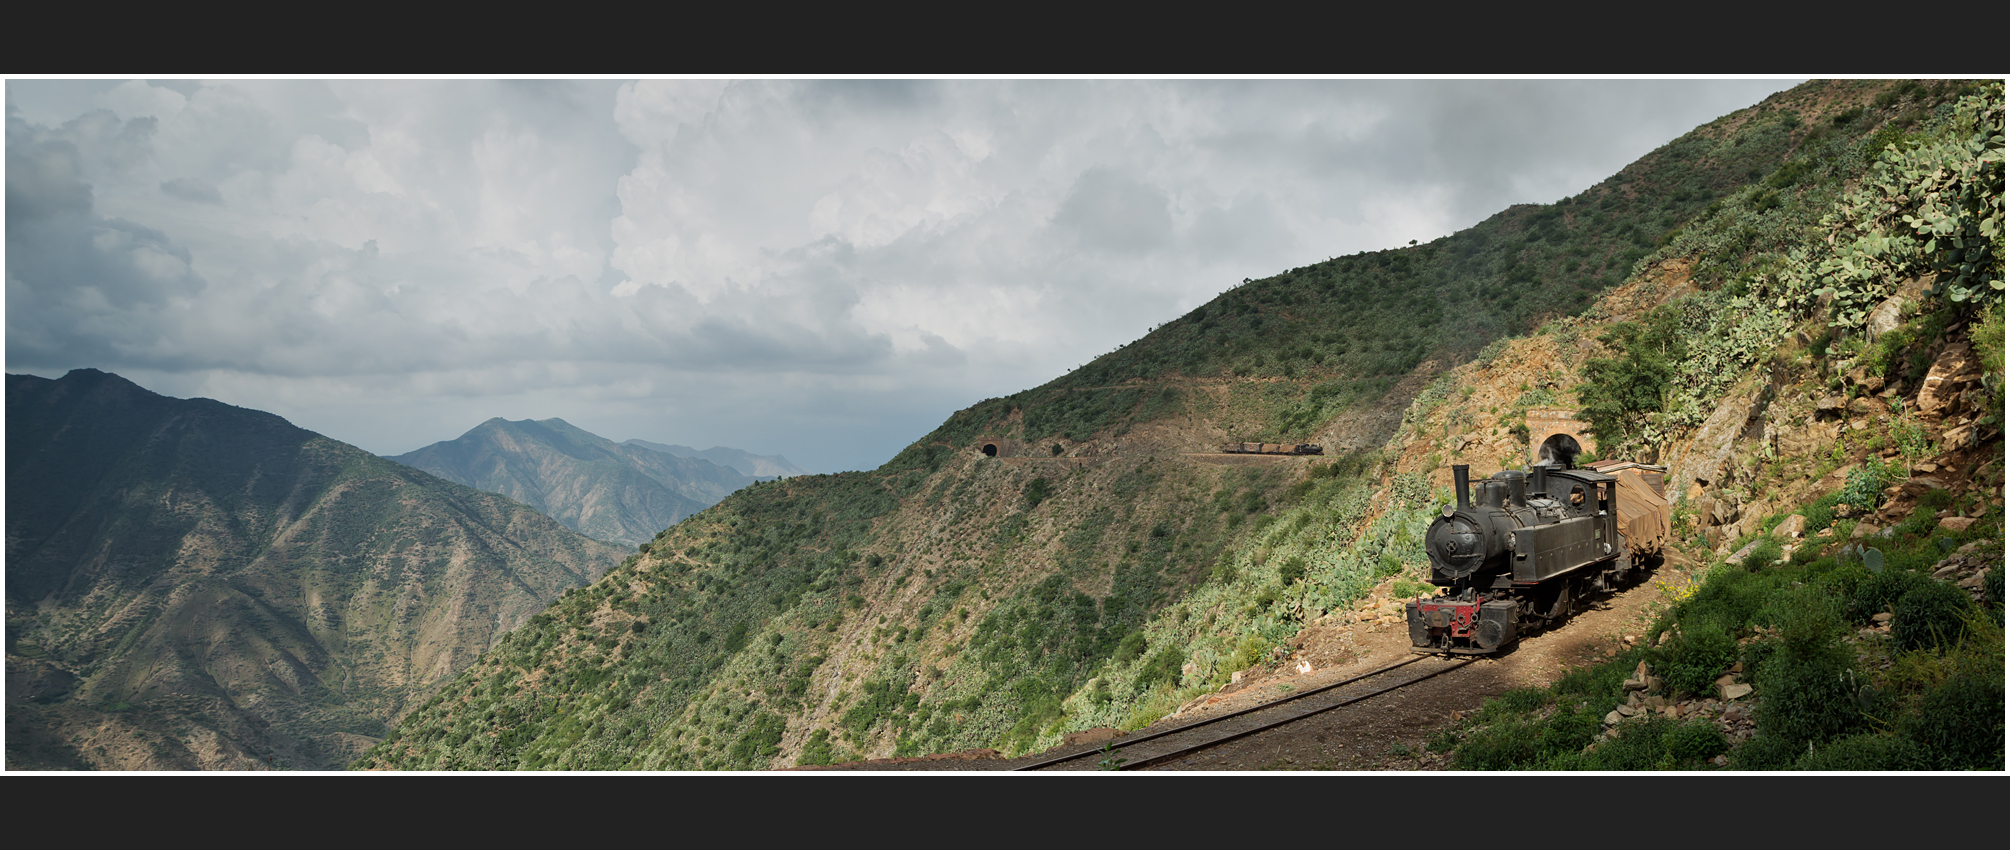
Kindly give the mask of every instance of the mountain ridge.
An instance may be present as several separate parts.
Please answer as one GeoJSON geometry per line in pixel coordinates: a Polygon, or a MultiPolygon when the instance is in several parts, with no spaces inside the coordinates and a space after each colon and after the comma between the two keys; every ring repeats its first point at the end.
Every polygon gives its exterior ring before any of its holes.
{"type": "Polygon", "coordinates": [[[204,769],[327,768],[343,765],[501,634],[531,617],[564,589],[591,581],[619,560],[619,550],[578,535],[520,504],[448,482],[292,425],[276,415],[215,402],[163,397],[114,374],[86,368],[56,380],[8,374],[8,765],[18,769],[204,769]]]}
{"type": "Polygon", "coordinates": [[[631,545],[651,539],[658,531],[706,508],[755,479],[709,461],[619,444],[558,419],[510,421],[496,416],[454,439],[388,458],[458,483],[514,498],[593,538],[631,545]]]}

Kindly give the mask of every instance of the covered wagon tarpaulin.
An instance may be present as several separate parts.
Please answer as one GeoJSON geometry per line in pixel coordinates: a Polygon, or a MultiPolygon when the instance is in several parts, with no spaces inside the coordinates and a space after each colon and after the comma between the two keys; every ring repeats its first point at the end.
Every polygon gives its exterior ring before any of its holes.
{"type": "Polygon", "coordinates": [[[1646,556],[1661,551],[1670,530],[1671,506],[1656,486],[1664,473],[1636,467],[1609,473],[1618,479],[1617,496],[1617,513],[1620,530],[1636,556],[1646,556]]]}

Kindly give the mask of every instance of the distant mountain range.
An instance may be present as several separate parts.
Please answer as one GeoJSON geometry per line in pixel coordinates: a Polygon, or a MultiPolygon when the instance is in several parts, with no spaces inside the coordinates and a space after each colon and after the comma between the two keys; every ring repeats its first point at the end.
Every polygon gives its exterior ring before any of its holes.
{"type": "Polygon", "coordinates": [[[717,448],[700,453],[652,444],[618,444],[558,419],[511,421],[495,417],[457,438],[390,458],[457,483],[505,495],[541,511],[578,532],[598,539],[633,545],[652,539],[657,533],[718,502],[728,494],[758,479],[732,464],[718,463],[697,454],[728,457],[746,468],[796,468],[779,458],[760,458],[733,449],[717,448]]]}
{"type": "Polygon", "coordinates": [[[55,380],[8,374],[6,446],[7,767],[11,769],[339,769],[508,630],[621,561],[620,549],[578,534],[521,503],[446,481],[301,428],[275,415],[207,400],[159,396],[115,375],[87,368],[55,380]]]}
{"type": "Polygon", "coordinates": [[[809,472],[795,465],[780,455],[756,455],[734,448],[717,446],[703,451],[680,445],[667,445],[639,439],[623,441],[623,445],[636,446],[681,457],[704,459],[717,465],[729,467],[756,479],[768,479],[810,474],[809,472]]]}

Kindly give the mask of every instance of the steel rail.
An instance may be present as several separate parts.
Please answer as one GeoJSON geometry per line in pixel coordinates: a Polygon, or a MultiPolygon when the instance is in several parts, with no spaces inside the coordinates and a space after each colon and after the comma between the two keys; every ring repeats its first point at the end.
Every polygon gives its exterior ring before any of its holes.
{"type": "Polygon", "coordinates": [[[1179,759],[1197,752],[1265,731],[1300,721],[1318,714],[1333,710],[1430,679],[1472,663],[1478,659],[1464,659],[1442,668],[1388,687],[1345,699],[1330,705],[1298,713],[1280,720],[1166,753],[1141,759],[1135,762],[1128,762],[1119,766],[1119,770],[1138,769],[1179,759]]]}
{"type": "MultiPolygon", "coordinates": [[[[1253,713],[1268,710],[1388,673],[1405,666],[1437,656],[1419,655],[1339,681],[1232,712],[1202,719],[1158,732],[1125,740],[1118,744],[1106,744],[1109,750],[1099,747],[1051,758],[1012,769],[1018,771],[1033,771],[1095,755],[1130,747],[1160,738],[1190,731],[1253,713]]],[[[1290,722],[1417,682],[1469,663],[1471,658],[1420,678],[1331,706],[1303,713],[1280,723],[1262,727],[1251,731],[1260,731],[1290,722]]],[[[1204,743],[1180,752],[1211,746],[1250,734],[1246,732],[1204,743]]],[[[1133,765],[1127,764],[1123,769],[1155,763],[1163,759],[1152,757],[1133,765]]]]}

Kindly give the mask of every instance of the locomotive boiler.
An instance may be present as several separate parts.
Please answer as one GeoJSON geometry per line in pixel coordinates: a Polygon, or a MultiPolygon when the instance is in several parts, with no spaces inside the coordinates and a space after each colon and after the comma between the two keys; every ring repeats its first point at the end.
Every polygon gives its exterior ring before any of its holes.
{"type": "Polygon", "coordinates": [[[1659,475],[1642,476],[1640,464],[1607,464],[1609,470],[1629,469],[1616,475],[1547,460],[1525,470],[1506,470],[1475,483],[1469,480],[1469,466],[1453,466],[1456,505],[1445,505],[1426,533],[1425,543],[1439,595],[1413,599],[1405,608],[1415,653],[1490,654],[1510,645],[1523,633],[1561,620],[1590,595],[1619,587],[1658,558],[1670,510],[1658,491],[1659,475]]]}

